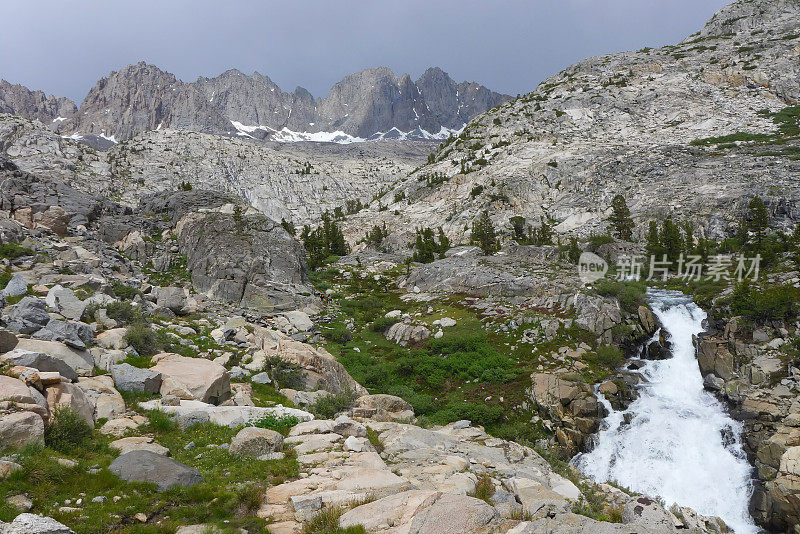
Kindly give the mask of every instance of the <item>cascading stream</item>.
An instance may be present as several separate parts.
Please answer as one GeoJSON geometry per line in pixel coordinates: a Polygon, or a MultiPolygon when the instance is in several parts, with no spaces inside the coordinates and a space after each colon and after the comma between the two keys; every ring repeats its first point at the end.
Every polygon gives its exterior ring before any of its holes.
{"type": "Polygon", "coordinates": [[[741,425],[729,417],[723,405],[703,388],[703,381],[696,358],[693,336],[701,333],[706,313],[684,295],[677,292],[655,291],[650,293],[650,303],[656,316],[660,319],[672,342],[672,357],[666,360],[647,361],[641,371],[648,382],[640,387],[638,398],[623,412],[614,411],[608,402],[601,398],[609,413],[597,438],[596,447],[590,452],[576,456],[573,462],[587,476],[598,482],[614,481],[637,492],[660,497],[669,505],[675,503],[692,508],[704,515],[721,517],[737,534],[749,534],[759,532],[748,512],[748,504],[752,490],[752,472],[740,443],[741,425]]]}

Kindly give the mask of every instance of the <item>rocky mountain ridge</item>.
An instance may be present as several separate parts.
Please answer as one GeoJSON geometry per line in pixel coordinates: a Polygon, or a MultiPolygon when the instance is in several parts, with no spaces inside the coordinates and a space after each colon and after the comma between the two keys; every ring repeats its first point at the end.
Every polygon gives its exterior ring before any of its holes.
{"type": "Polygon", "coordinates": [[[796,158],[792,157],[797,148],[798,57],[800,53],[800,3],[788,0],[776,1],[736,1],[721,11],[700,31],[676,45],[586,59],[549,78],[531,93],[504,104],[474,119],[459,137],[439,150],[433,162],[410,176],[378,202],[400,215],[363,214],[408,237],[418,225],[441,226],[450,238],[462,242],[478,214],[487,209],[495,223],[506,228],[511,216],[524,216],[531,225],[548,219],[559,234],[586,236],[605,231],[610,200],[619,192],[626,196],[641,233],[650,219],[660,220],[671,214],[677,219],[690,218],[705,236],[720,237],[729,233],[752,195],[764,197],[773,216],[787,229],[800,219],[796,158]]]}
{"type": "Polygon", "coordinates": [[[368,139],[398,138],[443,139],[451,131],[459,130],[476,115],[509,99],[478,84],[467,82],[456,83],[442,69],[430,68],[415,82],[406,74],[399,77],[386,67],[365,70],[347,76],[334,86],[326,97],[317,99],[301,86],[290,92],[283,92],[271,79],[256,72],[250,77],[237,70],[229,70],[214,78],[199,77],[195,82],[187,83],[153,65],[141,62],[114,72],[98,81],[85,98],[78,112],[67,99],[45,100],[43,94],[29,91],[22,86],[0,85],[0,110],[39,120],[65,135],[87,136],[92,135],[120,141],[150,130],[169,128],[228,135],[245,135],[282,141],[315,140],[346,142],[368,139]]]}
{"type": "Polygon", "coordinates": [[[22,85],[12,84],[4,80],[0,80],[0,113],[9,113],[16,114],[31,120],[38,120],[45,124],[56,124],[71,115],[77,112],[77,106],[69,99],[52,95],[48,96],[43,91],[32,91],[22,85]]]}

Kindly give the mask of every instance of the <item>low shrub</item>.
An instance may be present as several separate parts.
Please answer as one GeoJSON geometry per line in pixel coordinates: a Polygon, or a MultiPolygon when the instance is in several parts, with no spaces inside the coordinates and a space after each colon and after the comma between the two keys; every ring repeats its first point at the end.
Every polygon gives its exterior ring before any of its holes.
{"type": "Polygon", "coordinates": [[[332,394],[321,397],[313,404],[309,407],[309,411],[319,418],[324,419],[332,419],[339,413],[351,407],[356,399],[356,395],[353,391],[347,390],[340,393],[332,394]]]}
{"type": "Polygon", "coordinates": [[[5,243],[0,245],[0,257],[8,259],[14,259],[25,256],[33,255],[34,251],[28,248],[19,245],[15,243],[5,243]]]}
{"type": "Polygon", "coordinates": [[[614,370],[622,364],[624,360],[624,356],[622,350],[616,346],[608,345],[600,345],[593,355],[589,355],[587,359],[603,367],[614,370]]]}
{"type": "Polygon", "coordinates": [[[379,436],[378,432],[367,425],[366,430],[366,436],[371,445],[373,446],[378,454],[382,453],[384,449],[384,445],[382,441],[379,436]]]}
{"type": "Polygon", "coordinates": [[[135,306],[128,302],[114,302],[109,304],[105,307],[107,317],[116,321],[121,325],[125,325],[139,322],[143,323],[146,322],[145,315],[140,307],[135,306]]]}
{"type": "Polygon", "coordinates": [[[480,402],[460,402],[450,404],[445,408],[431,414],[430,421],[436,424],[446,424],[453,421],[464,420],[470,420],[474,425],[487,426],[495,425],[505,420],[506,417],[505,408],[500,406],[490,406],[480,402]]]}
{"type": "Polygon", "coordinates": [[[373,331],[381,333],[385,332],[393,325],[400,321],[400,318],[379,317],[372,322],[371,328],[373,331]]]}
{"type": "Polygon", "coordinates": [[[161,349],[161,341],[156,331],[154,331],[150,325],[143,323],[134,323],[129,326],[124,337],[129,346],[133,347],[140,356],[148,357],[157,354],[161,349]]]}
{"type": "Polygon", "coordinates": [[[293,361],[287,360],[278,356],[270,356],[265,363],[264,369],[278,388],[302,389],[305,381],[303,371],[301,366],[293,361]]]}
{"type": "Polygon", "coordinates": [[[495,492],[495,487],[492,479],[488,474],[484,473],[479,476],[472,496],[482,500],[491,505],[491,498],[495,492]]]}
{"type": "Polygon", "coordinates": [[[352,340],[352,333],[343,326],[338,326],[322,331],[325,338],[334,343],[341,344],[343,345],[352,340]]]}
{"type": "Polygon", "coordinates": [[[644,304],[646,295],[646,287],[644,283],[638,282],[623,282],[611,279],[605,278],[596,282],[594,289],[600,295],[606,297],[613,297],[617,299],[622,309],[629,313],[635,313],[640,305],[644,304]]]}
{"type": "Polygon", "coordinates": [[[734,315],[739,315],[752,322],[761,322],[771,320],[788,320],[797,316],[798,310],[797,302],[800,295],[798,289],[790,285],[775,286],[766,288],[757,288],[746,282],[737,284],[728,300],[731,311],[734,315]]]}
{"type": "Polygon", "coordinates": [[[64,453],[68,453],[88,440],[92,433],[92,428],[84,418],[73,409],[68,407],[56,407],[53,411],[50,422],[45,429],[44,437],[46,445],[52,449],[64,453]]]}
{"type": "Polygon", "coordinates": [[[121,282],[114,282],[112,285],[112,291],[116,297],[125,301],[133,300],[139,293],[137,289],[131,286],[121,282]]]}
{"type": "Polygon", "coordinates": [[[2,270],[4,271],[0,271],[0,288],[5,288],[5,287],[12,278],[13,277],[12,273],[8,270],[2,270]]]}

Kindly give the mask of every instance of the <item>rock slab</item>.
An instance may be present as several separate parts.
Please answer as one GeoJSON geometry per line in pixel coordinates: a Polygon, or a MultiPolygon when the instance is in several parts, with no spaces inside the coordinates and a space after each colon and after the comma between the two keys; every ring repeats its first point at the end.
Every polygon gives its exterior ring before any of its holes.
{"type": "Polygon", "coordinates": [[[193,486],[203,481],[202,475],[195,469],[174,460],[153,452],[144,450],[135,450],[121,455],[113,461],[109,468],[111,472],[123,480],[131,482],[142,482],[155,483],[161,492],[177,486],[193,486]]]}

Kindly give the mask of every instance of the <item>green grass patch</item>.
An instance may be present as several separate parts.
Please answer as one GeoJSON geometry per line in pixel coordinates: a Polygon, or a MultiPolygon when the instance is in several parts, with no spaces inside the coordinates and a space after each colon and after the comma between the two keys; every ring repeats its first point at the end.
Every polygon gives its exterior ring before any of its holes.
{"type": "Polygon", "coordinates": [[[303,534],[366,534],[365,528],[361,525],[345,528],[339,527],[338,523],[339,519],[346,509],[342,507],[330,507],[313,516],[303,527],[303,534]]]}
{"type": "Polygon", "coordinates": [[[10,259],[11,260],[26,256],[34,255],[35,252],[31,249],[19,245],[15,243],[5,243],[0,245],[0,258],[10,259]]]}
{"type": "Polygon", "coordinates": [[[157,412],[148,412],[149,423],[138,430],[171,450],[174,459],[200,470],[205,479],[201,484],[188,488],[176,488],[158,493],[153,485],[123,482],[112,475],[107,468],[118,453],[107,446],[112,439],[93,431],[78,441],[67,435],[76,433],[77,424],[62,414],[56,415],[59,428],[59,440],[47,439],[48,446],[36,445],[13,451],[6,449],[0,450],[1,454],[16,453],[16,460],[24,469],[0,481],[0,521],[10,521],[18,512],[4,501],[7,496],[24,493],[34,502],[33,513],[54,517],[71,528],[78,534],[96,534],[112,532],[121,534],[174,532],[179,525],[203,523],[219,527],[223,533],[243,527],[250,532],[266,532],[267,523],[254,515],[261,503],[266,488],[299,476],[299,466],[292,451],[286,451],[285,459],[266,461],[238,458],[219,446],[228,443],[238,430],[206,423],[194,425],[182,431],[167,415],[157,412]],[[78,462],[75,467],[62,466],[56,461],[65,455],[51,446],[69,450],[67,457],[78,462]],[[59,511],[60,506],[79,506],[80,512],[72,513],[59,511]],[[133,516],[138,513],[147,514],[149,522],[141,525],[133,516]],[[106,502],[90,502],[97,496],[106,497],[106,502]],[[76,505],[74,500],[82,496],[82,505],[76,505]],[[59,446],[66,441],[67,447],[59,446]]]}
{"type": "Polygon", "coordinates": [[[300,419],[294,416],[290,415],[279,417],[271,414],[263,417],[254,423],[253,426],[260,428],[270,429],[278,432],[285,436],[287,435],[292,427],[300,423],[300,419]]]}

